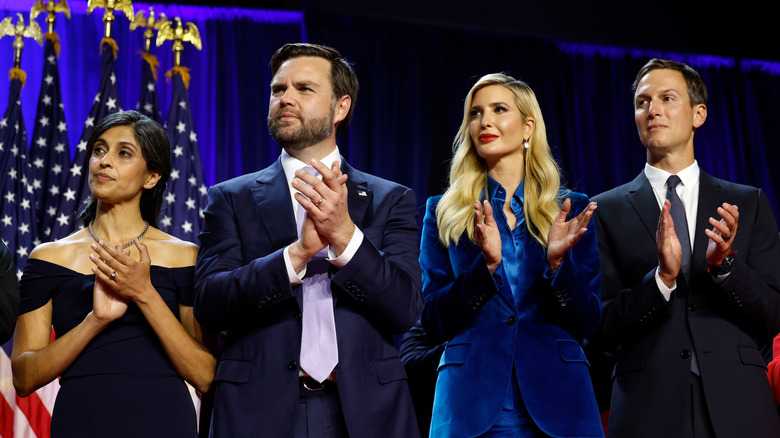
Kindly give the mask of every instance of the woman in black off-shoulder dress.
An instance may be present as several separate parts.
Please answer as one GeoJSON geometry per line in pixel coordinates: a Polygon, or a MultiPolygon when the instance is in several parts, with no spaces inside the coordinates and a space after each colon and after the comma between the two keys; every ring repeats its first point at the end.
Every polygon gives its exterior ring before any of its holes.
{"type": "Polygon", "coordinates": [[[60,376],[60,387],[53,411],[51,437],[197,437],[197,417],[186,381],[201,393],[209,390],[217,362],[207,345],[212,344],[192,315],[194,265],[198,247],[156,229],[164,190],[171,171],[170,148],[166,133],[159,124],[132,110],[111,114],[97,125],[88,140],[90,202],[80,214],[84,228],[58,241],[38,245],[30,255],[21,282],[22,299],[12,355],[14,382],[18,395],[26,396],[60,376]],[[52,326],[57,340],[49,343],[52,326]]]}

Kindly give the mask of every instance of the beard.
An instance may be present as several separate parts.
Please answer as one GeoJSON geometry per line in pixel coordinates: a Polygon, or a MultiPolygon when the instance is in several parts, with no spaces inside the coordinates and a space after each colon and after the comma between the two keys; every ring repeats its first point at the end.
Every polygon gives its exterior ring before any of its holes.
{"type": "MultiPolygon", "coordinates": [[[[267,124],[270,134],[274,140],[284,148],[294,150],[301,150],[318,143],[328,138],[332,133],[334,128],[333,123],[335,111],[335,105],[328,116],[318,118],[306,119],[299,113],[295,112],[301,125],[297,128],[291,128],[292,122],[286,122],[278,119],[283,110],[281,109],[273,116],[268,116],[267,120],[267,124]]],[[[284,111],[291,112],[288,109],[284,111]]]]}

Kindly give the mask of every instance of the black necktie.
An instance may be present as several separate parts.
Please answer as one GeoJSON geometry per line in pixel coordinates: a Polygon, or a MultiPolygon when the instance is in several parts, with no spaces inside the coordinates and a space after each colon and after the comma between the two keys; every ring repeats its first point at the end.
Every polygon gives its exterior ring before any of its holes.
{"type": "Polygon", "coordinates": [[[691,250],[690,237],[688,229],[686,213],[682,202],[677,194],[676,189],[677,185],[681,182],[680,178],[676,175],[671,175],[667,181],[667,198],[671,204],[670,214],[674,223],[674,228],[681,246],[682,251],[681,270],[687,281],[688,280],[690,271],[691,255],[691,250]]]}

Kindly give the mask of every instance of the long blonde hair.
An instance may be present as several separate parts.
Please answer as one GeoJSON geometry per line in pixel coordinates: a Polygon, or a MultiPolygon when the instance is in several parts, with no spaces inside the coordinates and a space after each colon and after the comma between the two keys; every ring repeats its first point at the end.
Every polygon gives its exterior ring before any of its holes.
{"type": "Polygon", "coordinates": [[[526,83],[504,74],[496,73],[486,75],[479,79],[469,92],[465,100],[463,121],[453,143],[454,154],[449,175],[449,186],[437,205],[436,214],[440,240],[445,247],[449,247],[450,243],[457,243],[464,231],[470,240],[474,242],[474,204],[482,193],[487,193],[487,164],[478,154],[469,133],[470,111],[474,97],[479,90],[490,85],[501,85],[513,92],[516,104],[525,121],[529,116],[535,120],[535,129],[528,141],[529,147],[525,152],[524,215],[529,232],[542,246],[547,247],[547,235],[554,219],[560,210],[558,195],[560,187],[560,170],[551,153],[546,134],[546,130],[540,107],[534,93],[526,83]]]}

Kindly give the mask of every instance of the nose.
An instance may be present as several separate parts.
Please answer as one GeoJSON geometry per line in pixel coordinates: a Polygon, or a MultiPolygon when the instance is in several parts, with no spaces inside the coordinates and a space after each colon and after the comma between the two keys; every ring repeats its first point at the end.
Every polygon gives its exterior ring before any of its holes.
{"type": "Polygon", "coordinates": [[[110,155],[109,154],[105,154],[100,160],[100,166],[104,168],[111,167],[112,167],[112,163],[110,159],[110,155]]]}
{"type": "Polygon", "coordinates": [[[659,116],[661,112],[661,105],[655,99],[651,99],[648,105],[648,113],[647,113],[649,118],[653,118],[659,116]]]}
{"type": "Polygon", "coordinates": [[[482,116],[480,122],[480,126],[483,128],[487,128],[492,126],[492,117],[489,116],[487,112],[484,112],[482,116]]]}
{"type": "Polygon", "coordinates": [[[279,97],[279,102],[281,106],[293,106],[295,102],[295,101],[292,90],[288,89],[279,97]]]}

